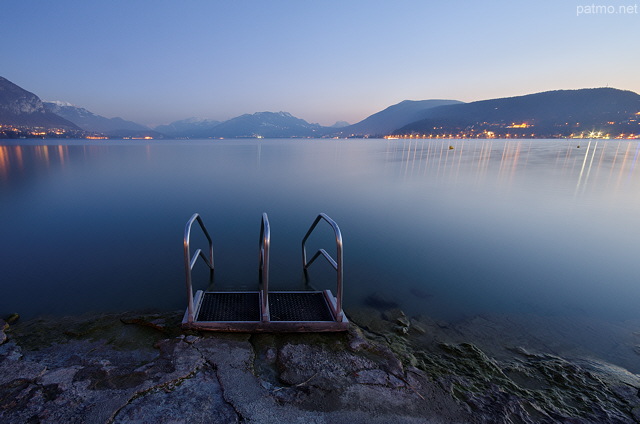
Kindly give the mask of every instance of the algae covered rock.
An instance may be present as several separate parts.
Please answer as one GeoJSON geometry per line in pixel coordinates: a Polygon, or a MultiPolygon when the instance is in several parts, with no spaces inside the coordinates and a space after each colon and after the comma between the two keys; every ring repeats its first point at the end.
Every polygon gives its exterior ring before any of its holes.
{"type": "MultiPolygon", "coordinates": [[[[474,412],[476,421],[489,423],[500,422],[545,423],[565,422],[606,423],[638,423],[638,408],[640,404],[640,377],[622,368],[591,358],[569,358],[555,352],[549,353],[534,350],[532,342],[525,347],[509,347],[509,343],[524,341],[524,336],[521,332],[501,334],[514,328],[519,329],[512,321],[491,317],[473,316],[459,322],[443,324],[428,317],[409,317],[401,310],[393,308],[366,316],[361,312],[353,321],[366,323],[363,330],[367,336],[387,345],[396,357],[402,360],[405,369],[410,370],[414,367],[447,390],[451,397],[474,412]],[[406,333],[401,328],[410,329],[406,333]]],[[[379,382],[383,379],[374,373],[367,376],[368,381],[379,382]]],[[[539,344],[542,348],[558,345],[539,344]]]]}
{"type": "Polygon", "coordinates": [[[4,343],[7,339],[7,337],[5,331],[6,330],[10,327],[9,326],[4,320],[0,319],[0,345],[4,343]]]}
{"type": "MultiPolygon", "coordinates": [[[[454,323],[445,325],[427,317],[410,317],[396,307],[382,311],[364,307],[357,313],[347,312],[352,321],[367,323],[363,328],[354,324],[346,334],[221,334],[202,332],[179,332],[180,314],[127,314],[22,322],[11,325],[10,337],[0,347],[0,423],[41,422],[187,422],[341,422],[353,424],[402,423],[544,423],[567,422],[596,423],[636,423],[640,421],[640,376],[624,369],[593,358],[571,357],[525,347],[511,347],[498,355],[486,345],[487,337],[474,339],[460,330],[465,327],[454,323]],[[409,329],[400,335],[395,328],[409,329]]],[[[481,327],[483,335],[490,335],[489,320],[473,319],[473,328],[481,327]]]]}
{"type": "Polygon", "coordinates": [[[17,313],[13,313],[6,317],[5,319],[6,323],[11,325],[12,324],[16,323],[20,318],[20,315],[17,313]]]}
{"type": "Polygon", "coordinates": [[[6,342],[8,338],[6,332],[9,329],[10,325],[18,321],[19,320],[19,316],[17,313],[13,313],[4,319],[0,319],[0,345],[6,342]]]}

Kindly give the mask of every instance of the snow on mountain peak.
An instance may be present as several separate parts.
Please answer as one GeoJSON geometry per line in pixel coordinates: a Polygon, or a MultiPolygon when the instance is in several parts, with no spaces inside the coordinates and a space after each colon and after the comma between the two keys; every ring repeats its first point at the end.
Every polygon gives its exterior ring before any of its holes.
{"type": "Polygon", "coordinates": [[[51,103],[57,105],[55,106],[64,107],[75,107],[75,105],[71,104],[72,103],[61,101],[56,100],[52,101],[45,101],[45,103],[51,103]]]}

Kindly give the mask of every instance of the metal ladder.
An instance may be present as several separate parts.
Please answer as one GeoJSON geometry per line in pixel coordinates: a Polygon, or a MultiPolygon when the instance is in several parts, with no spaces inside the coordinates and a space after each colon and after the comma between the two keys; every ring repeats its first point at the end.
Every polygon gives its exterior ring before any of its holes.
{"type": "Polygon", "coordinates": [[[213,244],[212,239],[200,215],[196,213],[186,223],[184,237],[184,257],[188,303],[182,324],[186,328],[216,331],[247,331],[251,332],[272,331],[318,332],[323,331],[345,331],[348,327],[348,320],[342,309],[343,271],[342,235],[337,223],[324,213],[318,215],[302,240],[302,265],[305,279],[308,279],[308,269],[318,257],[323,256],[336,271],[336,297],[329,290],[283,291],[269,291],[269,269],[270,227],[267,213],[262,215],[259,243],[258,291],[205,291],[199,290],[193,293],[192,271],[199,257],[210,269],[209,278],[212,286],[214,273],[213,244]],[[307,262],[306,242],[323,219],[333,230],[336,242],[336,260],[324,249],[319,249],[307,262]],[[191,256],[190,244],[191,230],[194,222],[198,223],[208,242],[208,255],[198,248],[191,256]]]}

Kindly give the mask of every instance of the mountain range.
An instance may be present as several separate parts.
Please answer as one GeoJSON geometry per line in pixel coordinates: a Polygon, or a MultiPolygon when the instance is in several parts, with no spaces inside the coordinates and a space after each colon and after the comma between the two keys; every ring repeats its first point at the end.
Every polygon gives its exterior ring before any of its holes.
{"type": "Polygon", "coordinates": [[[355,124],[339,129],[343,135],[356,136],[382,136],[393,133],[393,131],[411,123],[422,119],[428,116],[428,111],[439,106],[458,104],[462,104],[462,102],[454,100],[425,100],[419,101],[405,100],[374,114],[355,124]]]}
{"type": "Polygon", "coordinates": [[[81,130],[78,126],[72,122],[59,116],[45,109],[44,105],[40,98],[34,94],[25,90],[0,76],[0,125],[7,124],[18,126],[43,127],[46,128],[58,128],[70,130],[81,130]]]}
{"type": "Polygon", "coordinates": [[[396,130],[396,134],[404,135],[409,134],[437,135],[452,134],[470,137],[474,134],[485,134],[490,131],[498,136],[521,133],[525,135],[532,133],[553,136],[570,136],[578,133],[596,130],[613,134],[638,134],[640,130],[640,95],[634,92],[609,88],[596,88],[576,90],[559,90],[514,97],[479,101],[470,103],[448,105],[430,109],[424,113],[423,119],[408,124],[396,130]]]}
{"type": "MultiPolygon", "coordinates": [[[[7,135],[6,126],[55,129],[55,134],[65,134],[71,137],[81,137],[85,135],[100,135],[115,138],[134,137],[209,138],[374,137],[390,135],[432,137],[565,137],[596,130],[614,134],[640,134],[640,96],[634,92],[609,88],[552,91],[521,96],[464,103],[456,100],[406,100],[378,112],[353,125],[341,121],[329,127],[305,121],[286,112],[260,112],[242,115],[223,122],[214,120],[193,118],[173,122],[153,129],[121,118],[107,118],[68,103],[59,101],[43,102],[39,97],[0,77],[0,138],[7,135]]],[[[20,134],[41,136],[43,132],[21,130],[20,134]]]]}
{"type": "Polygon", "coordinates": [[[107,118],[93,113],[84,108],[78,107],[66,102],[56,101],[46,102],[43,102],[45,110],[62,117],[75,124],[83,130],[87,132],[104,134],[108,136],[118,137],[125,136],[158,136],[160,134],[143,125],[117,117],[113,118],[107,118]]]}
{"type": "Polygon", "coordinates": [[[166,125],[161,125],[156,127],[155,130],[170,137],[185,138],[196,138],[203,137],[203,134],[209,134],[215,126],[221,123],[221,121],[213,120],[202,118],[188,118],[190,119],[178,120],[166,125]]]}
{"type": "Polygon", "coordinates": [[[310,138],[321,137],[336,129],[323,127],[318,124],[311,124],[304,120],[293,116],[289,113],[285,112],[259,112],[252,114],[245,114],[221,123],[213,128],[210,133],[212,137],[220,138],[245,137],[277,138],[306,137],[310,138]]]}

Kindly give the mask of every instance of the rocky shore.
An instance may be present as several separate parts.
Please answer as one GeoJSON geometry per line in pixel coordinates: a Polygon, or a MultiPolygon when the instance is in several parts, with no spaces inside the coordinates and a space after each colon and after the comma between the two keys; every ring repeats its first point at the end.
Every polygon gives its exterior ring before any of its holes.
{"type": "MultiPolygon", "coordinates": [[[[640,375],[595,358],[586,352],[564,352],[561,345],[543,344],[543,337],[523,333],[525,324],[498,317],[475,317],[454,325],[406,315],[396,308],[382,312],[369,308],[347,310],[354,323],[346,334],[231,334],[182,332],[178,326],[182,313],[108,315],[15,321],[0,323],[0,423],[479,423],[640,423],[640,375]]],[[[629,343],[617,342],[621,360],[640,365],[640,333],[628,332],[627,327],[619,329],[629,343]]]]}

